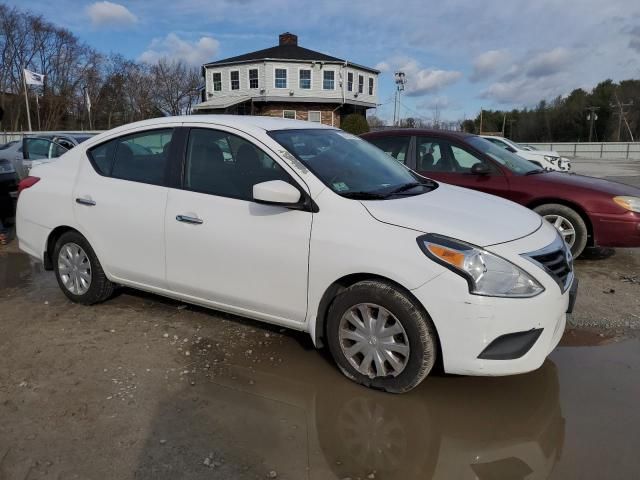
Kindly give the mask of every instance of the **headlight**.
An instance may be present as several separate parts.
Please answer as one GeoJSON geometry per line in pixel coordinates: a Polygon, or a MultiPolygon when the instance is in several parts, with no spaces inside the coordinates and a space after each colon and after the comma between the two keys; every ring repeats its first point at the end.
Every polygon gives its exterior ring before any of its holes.
{"type": "Polygon", "coordinates": [[[478,295],[502,297],[533,297],[544,291],[543,287],[532,277],[519,267],[504,259],[481,248],[447,237],[435,234],[426,234],[416,239],[422,251],[431,259],[460,275],[467,280],[470,293],[478,295]]]}
{"type": "Polygon", "coordinates": [[[545,160],[546,160],[550,162],[555,164],[558,161],[559,157],[552,156],[548,155],[544,155],[545,160]]]}
{"type": "Polygon", "coordinates": [[[634,212],[640,213],[640,197],[626,196],[613,197],[613,201],[625,209],[634,212]]]}

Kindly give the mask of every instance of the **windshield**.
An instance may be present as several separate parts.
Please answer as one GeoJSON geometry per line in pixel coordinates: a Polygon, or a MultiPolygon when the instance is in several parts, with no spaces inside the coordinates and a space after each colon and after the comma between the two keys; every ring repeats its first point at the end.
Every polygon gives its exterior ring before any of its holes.
{"type": "Polygon", "coordinates": [[[535,171],[539,171],[540,167],[535,165],[527,160],[496,145],[481,137],[474,136],[472,137],[468,137],[469,144],[489,156],[496,161],[513,172],[519,174],[526,174],[535,171]]]}
{"type": "Polygon", "coordinates": [[[387,198],[397,195],[414,195],[424,193],[434,188],[438,184],[414,173],[378,148],[355,136],[339,130],[328,129],[273,130],[268,134],[308,168],[324,183],[335,192],[343,196],[353,198],[387,198]]]}

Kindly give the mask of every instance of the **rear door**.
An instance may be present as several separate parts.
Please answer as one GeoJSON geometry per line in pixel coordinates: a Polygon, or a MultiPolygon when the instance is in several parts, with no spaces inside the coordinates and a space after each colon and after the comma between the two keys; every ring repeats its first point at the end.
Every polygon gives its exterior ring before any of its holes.
{"type": "Polygon", "coordinates": [[[172,141],[176,125],[163,125],[162,128],[152,128],[116,138],[93,147],[87,152],[90,160],[83,162],[75,186],[73,198],[75,216],[83,234],[88,237],[104,268],[117,280],[157,288],[166,288],[165,265],[164,216],[166,205],[172,141]]]}
{"type": "Polygon", "coordinates": [[[424,176],[455,185],[473,189],[507,198],[509,197],[509,182],[503,173],[494,163],[469,149],[442,138],[423,136],[417,136],[415,144],[416,155],[415,159],[417,171],[424,176]],[[472,167],[478,163],[484,165],[489,173],[479,174],[472,173],[472,167]]]}

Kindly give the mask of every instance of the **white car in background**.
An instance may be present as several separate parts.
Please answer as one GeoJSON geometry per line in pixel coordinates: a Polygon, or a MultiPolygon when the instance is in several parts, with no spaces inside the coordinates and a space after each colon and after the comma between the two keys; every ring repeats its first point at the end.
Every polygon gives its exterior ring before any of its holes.
{"type": "Polygon", "coordinates": [[[555,228],[532,211],[498,197],[437,182],[418,175],[368,142],[335,128],[295,120],[229,115],[200,115],[147,120],[105,132],[72,149],[55,162],[35,167],[19,186],[17,232],[20,248],[55,272],[60,288],[71,301],[91,305],[108,299],[119,284],[310,333],[315,345],[327,345],[341,371],[354,382],[391,392],[407,392],[428,376],[438,356],[447,373],[504,376],[538,369],[562,337],[567,313],[572,310],[577,287],[570,250],[555,228]]]}
{"type": "Polygon", "coordinates": [[[571,171],[571,164],[569,158],[561,157],[556,151],[545,151],[534,149],[529,146],[525,147],[500,136],[480,135],[484,138],[490,141],[498,146],[507,150],[537,165],[546,170],[561,171],[571,171]]]}

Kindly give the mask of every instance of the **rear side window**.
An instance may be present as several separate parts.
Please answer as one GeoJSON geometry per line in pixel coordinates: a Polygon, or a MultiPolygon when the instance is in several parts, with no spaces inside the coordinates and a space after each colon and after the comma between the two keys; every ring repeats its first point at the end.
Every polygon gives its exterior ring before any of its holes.
{"type": "Polygon", "coordinates": [[[101,175],[131,181],[156,185],[164,185],[173,129],[163,129],[143,132],[115,139],[88,150],[94,167],[101,175]]]}
{"type": "Polygon", "coordinates": [[[389,137],[381,137],[367,140],[382,150],[389,155],[393,157],[401,163],[406,164],[411,136],[405,135],[407,136],[389,137]]]}

